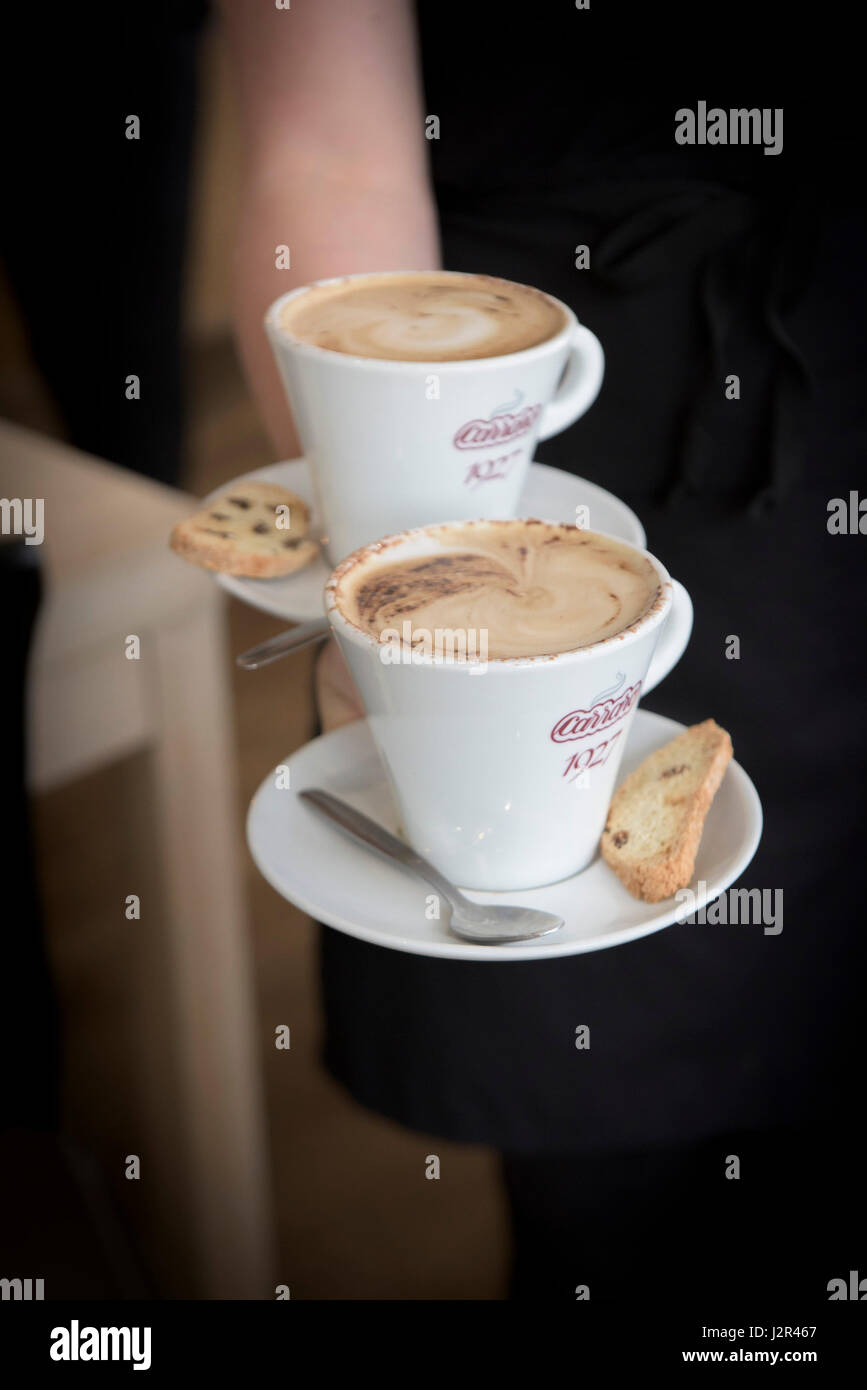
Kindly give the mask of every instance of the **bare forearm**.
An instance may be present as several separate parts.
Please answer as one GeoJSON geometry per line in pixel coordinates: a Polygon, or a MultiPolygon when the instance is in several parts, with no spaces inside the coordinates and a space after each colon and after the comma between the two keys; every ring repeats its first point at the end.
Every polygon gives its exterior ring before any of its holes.
{"type": "Polygon", "coordinates": [[[223,0],[228,39],[235,65],[245,148],[245,175],[235,271],[236,316],[243,360],[275,445],[282,455],[297,451],[290,414],[261,324],[265,308],[283,292],[316,279],[363,270],[433,268],[440,264],[436,212],[429,177],[411,0],[298,0],[289,12],[243,0],[223,0]],[[290,269],[276,268],[276,247],[289,247],[290,269]]]}

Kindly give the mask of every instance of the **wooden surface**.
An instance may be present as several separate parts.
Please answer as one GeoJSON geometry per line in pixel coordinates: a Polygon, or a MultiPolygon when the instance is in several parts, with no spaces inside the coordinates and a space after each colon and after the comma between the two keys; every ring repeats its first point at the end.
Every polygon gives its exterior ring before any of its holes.
{"type": "MultiPolygon", "coordinates": [[[[147,758],[140,773],[155,809],[152,828],[158,847],[158,873],[134,889],[143,902],[141,918],[125,930],[162,938],[163,970],[155,985],[163,994],[177,1104],[168,1116],[170,1088],[151,1075],[146,1050],[136,1058],[158,1132],[177,1125],[175,1145],[158,1150],[145,1133],[149,1154],[142,1157],[143,1176],[163,1197],[162,1218],[186,1224],[189,1270],[194,1289],[203,1296],[263,1298],[270,1291],[273,1230],[244,895],[233,820],[237,798],[224,603],[212,580],[181,562],[167,547],[169,527],[195,505],[191,499],[71,450],[62,444],[3,425],[0,429],[0,496],[43,498],[45,584],[29,680],[30,770],[33,787],[45,790],[144,748],[147,758]],[[129,659],[130,638],[138,639],[138,656],[129,659]]],[[[127,815],[126,798],[116,805],[115,815],[127,815]]]]}
{"type": "MultiPolygon", "coordinates": [[[[290,1285],[292,1299],[499,1299],[504,1295],[509,1236],[497,1158],[489,1150],[410,1131],[359,1106],[323,1070],[320,1054],[322,1024],[316,926],[266,885],[246,852],[243,829],[246,806],[267,771],[314,735],[312,676],[316,653],[312,649],[255,673],[230,669],[240,789],[234,807],[234,843],[244,868],[256,976],[258,1062],[264,1081],[275,1204],[276,1280],[290,1285]],[[423,1180],[425,1154],[440,1154],[445,1179],[436,1183],[423,1180]],[[273,1030],[282,1023],[291,1027],[292,1051],[276,1051],[273,1030]]],[[[161,1293],[189,1297],[183,1204],[167,1230],[163,1204],[154,1211],[148,1191],[123,1179],[118,1160],[127,1145],[147,1142],[154,1163],[170,1162],[177,1149],[174,1052],[168,1032],[163,943],[118,921],[117,902],[159,873],[159,856],[152,837],[153,807],[143,785],[144,753],[37,797],[34,807],[49,950],[65,1016],[64,1093],[67,1125],[96,1157],[161,1293]],[[127,808],[123,819],[115,812],[120,799],[127,808]]],[[[186,349],[189,378],[187,487],[196,497],[274,459],[237,366],[230,341],[186,349]]],[[[280,622],[233,601],[229,606],[230,652],[242,651],[275,634],[280,622]]],[[[50,427],[34,384],[20,385],[27,420],[50,427]]]]}

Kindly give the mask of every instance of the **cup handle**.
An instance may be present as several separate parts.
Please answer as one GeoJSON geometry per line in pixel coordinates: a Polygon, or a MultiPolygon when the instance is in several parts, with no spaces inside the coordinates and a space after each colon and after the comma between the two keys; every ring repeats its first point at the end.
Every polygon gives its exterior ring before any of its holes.
{"type": "Polygon", "coordinates": [[[562,431],[584,414],[598,395],[604,375],[604,352],[600,342],[592,332],[582,324],[576,324],[573,330],[565,372],[555,395],[543,411],[538,438],[542,440],[562,431]]]}
{"type": "Polygon", "coordinates": [[[673,602],[652,658],[642,689],[642,698],[657,686],[669,673],[679,660],[689,641],[693,624],[693,606],[689,594],[680,582],[672,578],[673,602]]]}

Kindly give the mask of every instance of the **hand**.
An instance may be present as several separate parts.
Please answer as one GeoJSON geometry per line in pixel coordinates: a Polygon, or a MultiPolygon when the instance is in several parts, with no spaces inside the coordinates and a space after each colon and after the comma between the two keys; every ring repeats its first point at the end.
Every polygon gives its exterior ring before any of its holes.
{"type": "Polygon", "coordinates": [[[364,716],[364,709],[348,668],[335,640],[331,637],[316,664],[315,677],[315,695],[323,732],[329,732],[364,716]]]}

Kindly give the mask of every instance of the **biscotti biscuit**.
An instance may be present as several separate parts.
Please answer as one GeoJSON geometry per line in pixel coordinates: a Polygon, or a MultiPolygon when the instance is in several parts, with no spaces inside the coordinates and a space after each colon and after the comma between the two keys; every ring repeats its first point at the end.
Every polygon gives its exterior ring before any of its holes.
{"type": "Polygon", "coordinates": [[[602,856],[634,896],[653,903],[671,896],[690,882],[706,816],[733,752],[729,734],[710,719],[689,728],[644,760],[624,781],[613,797],[601,843],[602,856]]]}
{"type": "Polygon", "coordinates": [[[317,543],[306,536],[310,510],[300,497],[279,485],[267,482],[245,482],[222,494],[202,510],[176,525],[171,534],[170,545],[183,558],[204,568],[238,576],[266,578],[288,575],[300,569],[312,560],[319,550],[317,543]]]}

